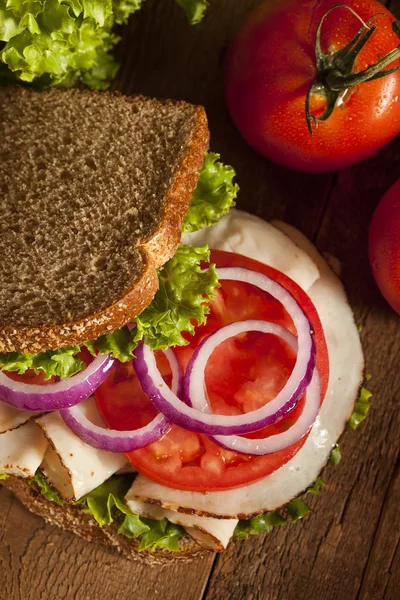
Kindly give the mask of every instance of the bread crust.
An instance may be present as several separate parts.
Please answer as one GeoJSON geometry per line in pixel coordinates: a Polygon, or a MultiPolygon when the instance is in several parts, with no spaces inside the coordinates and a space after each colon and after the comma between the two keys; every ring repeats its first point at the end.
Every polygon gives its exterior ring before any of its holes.
{"type": "MultiPolygon", "coordinates": [[[[27,353],[36,353],[48,350],[54,350],[64,346],[79,345],[89,340],[96,339],[102,335],[112,332],[130,322],[150,304],[158,288],[157,269],[167,262],[175,253],[180,241],[183,222],[187,213],[192,193],[196,186],[199,172],[204,162],[204,154],[209,148],[209,133],[206,114],[203,107],[196,105],[190,137],[180,156],[180,164],[170,183],[163,207],[164,211],[157,229],[149,239],[143,239],[136,248],[140,252],[143,263],[143,271],[123,296],[99,311],[74,321],[46,324],[42,326],[18,325],[0,323],[0,352],[8,352],[17,351],[27,353]]],[[[153,100],[139,96],[125,97],[117,93],[109,95],[126,102],[135,103],[143,101],[165,105],[178,103],[170,100],[153,100]]],[[[83,94],[97,94],[101,92],[73,90],[69,92],[83,94]]],[[[52,90],[48,93],[64,93],[57,90],[52,90]]],[[[22,90],[17,93],[25,94],[32,93],[22,90]]]]}
{"type": "Polygon", "coordinates": [[[151,302],[158,288],[158,277],[155,265],[149,257],[143,252],[145,260],[145,269],[139,278],[125,296],[105,309],[76,322],[43,326],[39,328],[6,326],[0,327],[0,352],[6,352],[17,351],[27,353],[35,353],[67,346],[80,345],[89,340],[96,339],[102,335],[112,332],[126,324],[143,311],[151,302]]]}
{"type": "Polygon", "coordinates": [[[189,562],[196,558],[200,558],[209,555],[211,551],[201,547],[192,538],[186,538],[180,541],[180,552],[177,553],[158,548],[152,551],[139,551],[140,542],[135,539],[129,539],[117,533],[118,524],[107,525],[102,527],[89,515],[84,513],[77,507],[69,504],[62,506],[47,500],[29,484],[28,480],[14,477],[10,477],[0,482],[3,486],[11,491],[29,511],[41,517],[50,524],[58,526],[64,530],[69,531],[90,542],[99,543],[109,548],[114,548],[126,559],[154,565],[161,564],[171,564],[175,562],[189,562]]]}

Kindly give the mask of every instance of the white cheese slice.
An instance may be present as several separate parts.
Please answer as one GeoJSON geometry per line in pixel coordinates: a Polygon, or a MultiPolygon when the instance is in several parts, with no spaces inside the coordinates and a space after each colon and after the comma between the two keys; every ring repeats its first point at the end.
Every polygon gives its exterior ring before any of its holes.
{"type": "Polygon", "coordinates": [[[28,411],[23,410],[19,410],[5,403],[0,401],[0,434],[15,429],[20,426],[32,419],[40,413],[28,411]]]}
{"type": "Polygon", "coordinates": [[[181,242],[188,245],[199,246],[207,243],[210,248],[238,253],[261,262],[277,269],[292,279],[306,292],[319,277],[318,267],[308,254],[297,245],[287,236],[267,222],[255,216],[232,208],[227,214],[222,217],[216,225],[204,228],[200,231],[184,235],[181,242]]]}
{"type": "MultiPolygon", "coordinates": [[[[86,444],[75,435],[66,425],[58,412],[52,412],[36,420],[50,443],[41,467],[46,477],[64,499],[76,501],[100,485],[119,470],[125,466],[126,460],[124,455],[97,450],[86,444]]],[[[81,404],[83,412],[87,418],[97,425],[104,426],[95,404],[94,398],[89,398],[81,404]]]]}
{"type": "Polygon", "coordinates": [[[48,443],[41,429],[33,422],[29,422],[13,430],[0,434],[0,474],[6,474],[26,478],[31,478],[35,476],[36,471],[42,462],[48,443]]]}
{"type": "MultiPolygon", "coordinates": [[[[255,483],[233,490],[204,493],[177,490],[152,482],[140,474],[135,481],[135,499],[144,502],[156,502],[165,508],[177,511],[193,510],[199,515],[216,516],[222,518],[245,518],[263,512],[275,510],[300,494],[315,481],[327,461],[353,410],[363,376],[364,360],[358,331],[342,284],[312,244],[297,230],[282,223],[274,224],[306,252],[319,269],[320,277],[307,292],[316,307],[323,326],[328,347],[330,362],[330,375],[328,389],[320,414],[304,446],[288,463],[269,476],[255,483]]],[[[270,252],[274,237],[265,237],[265,250],[270,252]]],[[[259,260],[263,260],[263,248],[260,248],[259,260]]],[[[292,251],[288,245],[288,262],[292,251]]]]}
{"type": "Polygon", "coordinates": [[[125,498],[126,503],[133,513],[153,519],[160,520],[166,518],[171,522],[182,526],[189,535],[201,545],[218,552],[224,550],[227,546],[233,534],[238,521],[237,519],[218,519],[182,513],[170,510],[164,509],[157,505],[153,504],[139,502],[134,499],[135,491],[135,481],[125,498]]]}

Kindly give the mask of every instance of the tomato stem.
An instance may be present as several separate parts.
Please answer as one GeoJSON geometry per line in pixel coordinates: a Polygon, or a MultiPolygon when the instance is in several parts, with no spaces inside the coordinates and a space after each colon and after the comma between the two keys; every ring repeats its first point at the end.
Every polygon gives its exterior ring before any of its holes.
{"type": "MultiPolygon", "coordinates": [[[[316,66],[318,74],[311,87],[306,97],[306,103],[305,107],[307,124],[310,134],[313,135],[313,126],[328,120],[332,114],[341,96],[349,89],[362,83],[384,77],[400,70],[400,66],[387,69],[387,67],[400,57],[400,45],[381,58],[373,65],[358,73],[354,73],[355,62],[361,51],[375,32],[377,28],[373,21],[383,14],[379,12],[366,22],[349,6],[342,4],[338,4],[328,10],[321,18],[317,28],[315,42],[316,66]],[[325,54],[321,47],[321,33],[324,22],[329,13],[338,8],[343,8],[349,10],[363,25],[348,44],[336,52],[325,54]],[[326,107],[322,115],[318,117],[311,113],[311,103],[312,97],[317,94],[326,98],[326,107]]],[[[400,20],[392,23],[393,30],[400,39],[400,20]]]]}

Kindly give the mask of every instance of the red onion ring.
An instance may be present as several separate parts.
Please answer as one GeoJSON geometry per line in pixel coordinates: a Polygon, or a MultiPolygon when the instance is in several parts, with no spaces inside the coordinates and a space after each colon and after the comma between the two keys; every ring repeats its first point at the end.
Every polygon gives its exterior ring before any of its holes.
{"type": "MultiPolygon", "coordinates": [[[[96,426],[83,414],[80,406],[77,406],[60,411],[61,416],[68,427],[84,442],[91,446],[101,450],[117,453],[128,453],[140,449],[158,441],[170,428],[171,424],[161,413],[154,418],[147,426],[131,431],[108,430],[103,427],[96,426]]],[[[172,379],[171,390],[176,394],[180,394],[182,389],[182,372],[178,361],[172,350],[168,349],[164,353],[167,358],[171,368],[172,374],[172,379]]]]}
{"type": "MultiPolygon", "coordinates": [[[[268,293],[280,301],[292,319],[296,328],[298,337],[298,351],[295,366],[285,386],[273,401],[253,412],[238,416],[228,416],[206,413],[185,404],[166,386],[157,367],[154,356],[148,346],[141,341],[136,350],[136,359],[133,364],[141,386],[158,410],[172,422],[188,430],[209,435],[233,435],[254,432],[274,423],[293,409],[309,384],[315,367],[315,348],[311,332],[311,325],[300,307],[287,290],[265,275],[241,267],[218,269],[219,279],[242,281],[251,284],[268,293]]],[[[209,357],[216,345],[235,334],[223,331],[239,324],[233,324],[212,334],[198,347],[187,368],[184,385],[191,404],[204,407],[208,405],[204,388],[204,371],[209,357]]],[[[242,331],[257,330],[266,326],[264,321],[244,321],[240,326],[242,331]]],[[[278,326],[268,323],[269,328],[278,326]]]]}
{"type": "Polygon", "coordinates": [[[118,453],[128,453],[142,448],[158,441],[170,428],[170,424],[166,418],[160,413],[146,426],[133,431],[128,431],[108,430],[93,424],[82,412],[81,406],[76,406],[60,411],[62,418],[71,431],[84,442],[89,445],[100,450],[118,453]]]}
{"type": "Polygon", "coordinates": [[[89,397],[105,380],[116,361],[108,355],[100,355],[84,370],[69,378],[45,386],[34,384],[29,384],[12,380],[0,371],[0,400],[18,409],[24,410],[48,412],[74,406],[89,397]]]}

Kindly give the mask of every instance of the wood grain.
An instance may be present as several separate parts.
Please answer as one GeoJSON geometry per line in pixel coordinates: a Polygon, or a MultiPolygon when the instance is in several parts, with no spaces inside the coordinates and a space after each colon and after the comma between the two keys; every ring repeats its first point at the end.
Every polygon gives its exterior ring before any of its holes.
{"type": "Polygon", "coordinates": [[[95,544],[86,543],[72,534],[67,533],[47,525],[39,518],[29,513],[25,509],[9,492],[2,488],[0,492],[0,505],[2,510],[0,524],[0,560],[2,579],[0,590],[0,600],[91,600],[99,598],[106,600],[139,598],[145,600],[156,599],[175,600],[177,591],[185,598],[191,596],[201,598],[214,559],[212,556],[198,560],[192,564],[179,564],[156,567],[130,562],[119,556],[116,552],[95,544]],[[168,580],[172,585],[165,585],[168,580]]]}
{"type": "MultiPolygon", "coordinates": [[[[222,154],[224,160],[235,167],[241,187],[239,206],[265,218],[278,217],[293,223],[314,239],[320,248],[337,256],[342,261],[342,274],[358,322],[364,326],[362,334],[374,397],[370,418],[354,433],[347,430],[341,442],[343,460],[337,468],[327,467],[322,475],[327,485],[320,497],[311,497],[309,503],[313,510],[302,522],[274,530],[271,534],[232,544],[224,555],[195,561],[191,564],[151,568],[126,561],[113,552],[57,530],[29,513],[4,489],[0,489],[0,561],[2,577],[0,600],[128,599],[203,600],[315,600],[398,599],[400,595],[399,507],[400,503],[399,437],[400,358],[399,319],[385,304],[372,279],[366,255],[367,229],[373,210],[382,194],[400,174],[400,139],[396,140],[379,155],[354,168],[335,174],[312,176],[289,172],[268,162],[247,147],[234,128],[226,111],[223,95],[223,60],[227,45],[249,9],[257,4],[257,0],[212,0],[205,21],[198,28],[190,28],[173,0],[149,0],[123,31],[123,40],[118,51],[122,65],[114,87],[126,93],[140,93],[188,100],[206,105],[212,136],[212,148],[222,154]]],[[[400,18],[400,0],[393,0],[392,6],[400,18]]]]}

